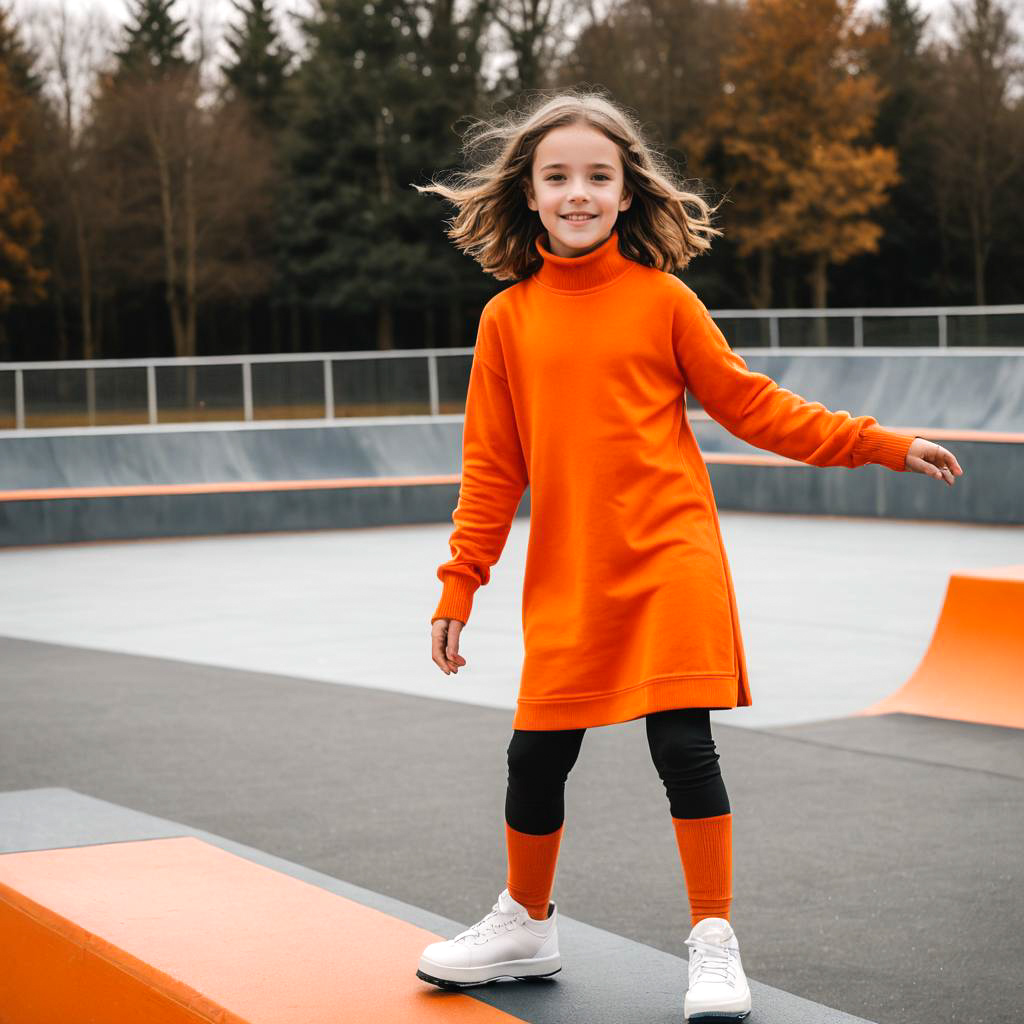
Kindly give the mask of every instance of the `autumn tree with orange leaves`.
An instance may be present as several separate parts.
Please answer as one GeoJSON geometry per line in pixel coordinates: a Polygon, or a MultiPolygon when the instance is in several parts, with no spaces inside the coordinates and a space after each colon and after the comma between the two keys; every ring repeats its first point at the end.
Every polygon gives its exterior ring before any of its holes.
{"type": "Polygon", "coordinates": [[[13,87],[7,67],[0,62],[0,313],[6,312],[14,302],[34,302],[44,299],[48,271],[36,265],[33,249],[41,242],[43,223],[16,175],[11,169],[11,158],[23,143],[20,125],[22,114],[22,99],[13,87]]]}
{"type": "Polygon", "coordinates": [[[886,190],[899,181],[896,150],[868,143],[883,90],[875,76],[866,70],[866,50],[878,32],[854,19],[855,0],[749,0],[736,40],[720,64],[721,91],[704,124],[682,141],[701,160],[713,146],[719,150],[725,187],[735,212],[727,228],[741,256],[758,260],[757,283],[751,289],[754,306],[770,307],[773,254],[802,255],[811,263],[808,276],[814,307],[826,306],[828,266],[876,249],[881,230],[869,215],[887,200],[886,190]]]}

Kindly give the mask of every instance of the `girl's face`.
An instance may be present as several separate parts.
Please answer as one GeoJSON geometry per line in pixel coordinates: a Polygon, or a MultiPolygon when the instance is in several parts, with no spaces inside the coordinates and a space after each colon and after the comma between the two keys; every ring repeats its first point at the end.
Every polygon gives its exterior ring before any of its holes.
{"type": "Polygon", "coordinates": [[[580,256],[596,248],[608,238],[620,212],[628,208],[632,197],[624,194],[624,176],[619,148],[603,133],[587,125],[568,125],[550,130],[542,139],[535,150],[530,179],[524,183],[529,208],[537,211],[548,234],[550,251],[556,255],[568,257],[580,256]],[[583,218],[572,218],[571,214],[588,214],[583,218]]]}

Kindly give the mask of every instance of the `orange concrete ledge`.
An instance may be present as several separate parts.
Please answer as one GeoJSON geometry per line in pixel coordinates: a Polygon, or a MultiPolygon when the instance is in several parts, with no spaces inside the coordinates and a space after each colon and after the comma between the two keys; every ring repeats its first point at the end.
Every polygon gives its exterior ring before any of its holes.
{"type": "Polygon", "coordinates": [[[898,691],[855,714],[872,715],[899,712],[1024,729],[1024,564],[950,575],[942,609],[928,649],[917,669],[898,691]]]}
{"type": "Polygon", "coordinates": [[[192,837],[182,837],[0,855],[0,1020],[5,1024],[191,1024],[340,1024],[344,1022],[497,1024],[518,1019],[462,993],[440,991],[415,978],[421,949],[440,936],[310,884],[239,857],[192,837]]]}

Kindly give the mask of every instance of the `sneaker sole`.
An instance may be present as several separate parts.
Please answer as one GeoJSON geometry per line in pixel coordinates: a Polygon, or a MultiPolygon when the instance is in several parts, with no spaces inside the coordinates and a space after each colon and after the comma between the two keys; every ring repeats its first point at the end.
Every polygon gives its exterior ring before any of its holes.
{"type": "Polygon", "coordinates": [[[745,1011],[730,1012],[714,1011],[699,1011],[689,1015],[684,1019],[687,1021],[702,1020],[711,1021],[731,1021],[742,1020],[748,1017],[751,1011],[747,1010],[745,1011]]]}
{"type": "Polygon", "coordinates": [[[556,955],[538,960],[531,959],[505,962],[500,964],[469,968],[449,968],[423,961],[415,973],[418,978],[442,988],[465,988],[488,984],[502,978],[510,978],[514,980],[526,980],[549,977],[561,971],[560,954],[556,955]],[[455,975],[452,977],[442,977],[429,971],[437,971],[455,975]]]}
{"type": "Polygon", "coordinates": [[[740,1000],[740,1005],[733,1009],[695,1009],[687,1014],[684,1000],[684,1021],[734,1021],[743,1020],[748,1017],[751,1011],[748,998],[745,1007],[740,1000]]]}

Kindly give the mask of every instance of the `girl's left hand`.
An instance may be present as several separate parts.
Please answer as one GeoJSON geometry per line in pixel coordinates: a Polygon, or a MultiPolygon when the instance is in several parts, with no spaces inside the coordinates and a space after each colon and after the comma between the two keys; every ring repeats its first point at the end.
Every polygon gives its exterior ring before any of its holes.
{"type": "Polygon", "coordinates": [[[945,481],[949,486],[953,485],[955,476],[963,476],[963,471],[953,454],[939,445],[920,437],[915,437],[906,455],[905,465],[908,470],[923,473],[945,481]]]}

